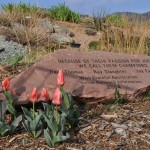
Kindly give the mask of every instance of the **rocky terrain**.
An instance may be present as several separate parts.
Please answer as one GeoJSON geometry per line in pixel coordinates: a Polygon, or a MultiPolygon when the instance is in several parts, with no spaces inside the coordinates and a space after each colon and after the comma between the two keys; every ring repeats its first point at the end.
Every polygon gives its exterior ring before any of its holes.
{"type": "MultiPolygon", "coordinates": [[[[147,95],[145,93],[144,97],[134,100],[134,102],[127,102],[124,104],[115,104],[111,101],[104,103],[99,103],[96,105],[82,105],[80,102],[78,105],[80,109],[81,117],[79,126],[75,129],[70,131],[71,138],[67,141],[63,143],[56,146],[56,148],[49,148],[45,142],[44,137],[40,137],[37,141],[34,141],[24,129],[18,128],[13,136],[3,137],[0,138],[0,150],[9,149],[32,150],[36,149],[41,150],[55,149],[74,150],[98,150],[102,149],[107,150],[135,150],[139,149],[144,150],[150,150],[150,100],[146,97],[147,95]]],[[[72,48],[77,50],[88,51],[89,49],[89,44],[92,40],[97,41],[103,36],[103,32],[92,29],[86,28],[84,22],[77,24],[59,21],[40,21],[36,27],[30,30],[20,24],[16,24],[9,27],[0,26],[0,61],[2,64],[11,63],[13,64],[14,58],[19,57],[23,57],[26,53],[30,52],[30,46],[33,48],[37,48],[40,44],[41,48],[44,44],[51,43],[56,43],[59,47],[72,48]],[[14,36],[19,30],[25,31],[21,36],[25,36],[29,30],[31,34],[26,38],[23,37],[21,41],[20,35],[14,36]],[[29,45],[28,40],[28,39],[32,38],[32,41],[29,45]],[[17,39],[18,36],[20,38],[18,43],[17,39]]],[[[12,78],[23,71],[27,69],[31,65],[15,63],[18,65],[13,66],[1,65],[0,70],[1,79],[6,76],[12,78]]],[[[150,96],[148,93],[148,97],[150,96]]]]}

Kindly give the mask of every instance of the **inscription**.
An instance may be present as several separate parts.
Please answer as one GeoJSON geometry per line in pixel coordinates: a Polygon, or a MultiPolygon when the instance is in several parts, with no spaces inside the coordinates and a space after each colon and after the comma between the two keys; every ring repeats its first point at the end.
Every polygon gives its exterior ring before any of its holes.
{"type": "MultiPolygon", "coordinates": [[[[127,71],[130,68],[139,68],[135,70],[135,73],[139,74],[150,73],[150,69],[148,69],[148,63],[150,63],[150,59],[145,59],[141,60],[137,59],[97,59],[91,58],[93,59],[58,59],[58,63],[63,64],[69,65],[70,64],[74,64],[76,70],[64,70],[64,74],[70,75],[74,75],[80,79],[80,83],[84,85],[89,84],[101,84],[106,85],[108,89],[113,89],[117,86],[121,87],[122,85],[120,84],[129,84],[142,83],[142,82],[138,77],[137,75],[128,75],[131,73],[127,71]],[[91,72],[88,73],[88,75],[84,73],[85,72],[81,69],[87,69],[91,72]]],[[[58,72],[54,70],[50,70],[50,74],[57,74],[58,72]]]]}

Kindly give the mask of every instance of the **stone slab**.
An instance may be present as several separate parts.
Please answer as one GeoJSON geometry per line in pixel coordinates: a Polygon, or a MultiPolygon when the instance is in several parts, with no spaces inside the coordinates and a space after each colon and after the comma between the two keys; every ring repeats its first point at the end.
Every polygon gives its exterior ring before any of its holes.
{"type": "Polygon", "coordinates": [[[65,77],[65,84],[64,88],[75,96],[83,98],[93,98],[94,102],[97,102],[109,98],[114,97],[115,87],[118,86],[120,94],[124,95],[126,94],[130,97],[134,97],[143,92],[150,87],[150,56],[137,56],[125,54],[109,52],[98,51],[88,52],[84,52],[69,50],[59,50],[46,56],[40,61],[29,68],[29,69],[15,77],[15,78],[11,80],[11,88],[18,99],[18,103],[28,103],[28,97],[34,87],[37,87],[40,91],[43,87],[47,88],[50,93],[51,98],[56,87],[56,82],[57,74],[59,69],[63,69],[65,77]]]}

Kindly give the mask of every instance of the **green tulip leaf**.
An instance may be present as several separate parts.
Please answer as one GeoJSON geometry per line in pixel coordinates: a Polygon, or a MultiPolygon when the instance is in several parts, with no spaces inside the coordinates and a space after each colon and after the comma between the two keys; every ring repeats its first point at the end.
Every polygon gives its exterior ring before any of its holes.
{"type": "Polygon", "coordinates": [[[27,108],[23,107],[22,108],[23,112],[26,118],[26,119],[31,120],[29,119],[30,117],[32,121],[33,117],[32,114],[27,108]]]}
{"type": "Polygon", "coordinates": [[[11,124],[11,129],[10,133],[11,135],[14,131],[19,125],[22,120],[22,115],[18,116],[11,124]]]}
{"type": "Polygon", "coordinates": [[[11,104],[7,104],[7,109],[11,114],[16,115],[16,110],[15,109],[11,104]]]}
{"type": "Polygon", "coordinates": [[[50,135],[48,131],[49,131],[48,128],[44,130],[44,136],[47,144],[51,147],[55,146],[54,145],[54,141],[53,143],[52,138],[50,135]]]}
{"type": "Polygon", "coordinates": [[[37,115],[33,121],[31,122],[30,123],[30,127],[31,131],[36,131],[37,128],[41,119],[42,115],[37,115]]]}
{"type": "Polygon", "coordinates": [[[5,122],[6,108],[6,104],[4,100],[0,100],[0,121],[5,122]]]}

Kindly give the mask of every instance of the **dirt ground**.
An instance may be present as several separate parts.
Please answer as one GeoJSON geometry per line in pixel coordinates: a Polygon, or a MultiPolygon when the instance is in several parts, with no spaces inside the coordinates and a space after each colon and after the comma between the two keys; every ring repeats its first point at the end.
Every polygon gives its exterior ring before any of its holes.
{"type": "Polygon", "coordinates": [[[58,145],[54,148],[50,148],[46,145],[45,140],[43,136],[39,138],[35,141],[30,136],[23,128],[18,128],[13,136],[3,137],[0,138],[0,150],[9,150],[7,149],[15,150],[19,149],[20,150],[48,150],[52,149],[61,150],[149,150],[150,148],[150,101],[144,99],[144,101],[133,103],[130,102],[115,108],[112,108],[112,104],[108,104],[86,105],[79,105],[80,110],[81,114],[81,120],[78,127],[75,129],[70,131],[70,135],[71,135],[70,139],[63,143],[58,145]]]}

